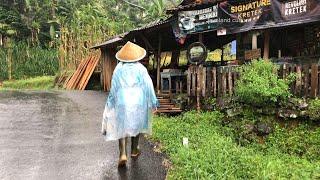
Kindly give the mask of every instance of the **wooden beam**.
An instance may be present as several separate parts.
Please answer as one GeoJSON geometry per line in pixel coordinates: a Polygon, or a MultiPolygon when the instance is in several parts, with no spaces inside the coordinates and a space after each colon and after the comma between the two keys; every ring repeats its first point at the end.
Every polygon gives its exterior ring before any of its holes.
{"type": "Polygon", "coordinates": [[[221,66],[223,66],[225,62],[224,61],[224,47],[222,45],[221,52],[221,66]]]}
{"type": "Polygon", "coordinates": [[[180,50],[173,50],[172,53],[171,57],[170,68],[174,68],[172,69],[178,68],[179,64],[180,50]]]}
{"type": "Polygon", "coordinates": [[[203,43],[203,34],[201,32],[199,35],[199,42],[203,43]]]}
{"type": "Polygon", "coordinates": [[[264,49],[263,58],[265,59],[269,59],[269,55],[270,43],[270,32],[269,30],[265,30],[264,35],[264,49]]]}
{"type": "Polygon", "coordinates": [[[161,63],[160,65],[161,57],[161,49],[162,39],[160,33],[159,35],[158,50],[158,52],[156,56],[157,56],[157,93],[160,94],[160,69],[161,67],[160,68],[161,63]]]}
{"type": "Polygon", "coordinates": [[[140,36],[144,42],[146,46],[146,47],[150,48],[151,51],[154,51],[154,49],[148,40],[143,34],[144,33],[139,33],[140,36]]]}

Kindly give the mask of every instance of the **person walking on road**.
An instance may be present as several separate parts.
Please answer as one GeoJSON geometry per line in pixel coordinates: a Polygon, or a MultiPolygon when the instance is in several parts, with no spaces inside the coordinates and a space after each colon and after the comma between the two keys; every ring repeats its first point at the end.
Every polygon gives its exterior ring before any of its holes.
{"type": "Polygon", "coordinates": [[[119,150],[120,152],[118,166],[125,166],[127,162],[127,142],[129,137],[131,137],[131,157],[134,158],[138,157],[141,153],[139,147],[139,138],[140,134],[151,134],[151,121],[152,113],[154,113],[159,105],[159,103],[155,94],[153,84],[147,70],[139,61],[143,59],[146,55],[146,50],[139,46],[128,41],[116,54],[116,58],[120,61],[117,65],[113,73],[110,92],[109,93],[105,107],[102,123],[102,132],[105,136],[105,140],[108,141],[119,140],[119,150]]]}

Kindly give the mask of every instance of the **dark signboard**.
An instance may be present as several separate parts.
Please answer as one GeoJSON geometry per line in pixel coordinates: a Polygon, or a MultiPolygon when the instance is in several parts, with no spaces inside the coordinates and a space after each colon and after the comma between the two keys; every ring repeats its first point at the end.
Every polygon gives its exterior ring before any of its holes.
{"type": "Polygon", "coordinates": [[[178,17],[179,27],[183,34],[184,33],[189,34],[191,33],[204,31],[210,29],[216,29],[218,26],[218,5],[214,5],[214,6],[207,8],[198,10],[188,11],[180,11],[178,17]]]}
{"type": "Polygon", "coordinates": [[[252,1],[244,0],[230,0],[219,3],[220,12],[219,16],[222,22],[219,28],[222,29],[226,29],[226,34],[231,34],[241,32],[248,31],[252,29],[256,29],[258,27],[266,27],[274,23],[272,19],[271,0],[256,0],[252,1]]]}
{"type": "Polygon", "coordinates": [[[283,26],[295,24],[299,24],[317,21],[320,21],[320,0],[295,0],[287,1],[273,0],[272,3],[272,10],[275,23],[276,21],[276,26],[283,26]]]}
{"type": "Polygon", "coordinates": [[[185,11],[179,12],[179,29],[181,34],[188,34],[205,31],[219,31],[218,35],[230,34],[248,31],[254,29],[262,29],[292,25],[320,21],[320,0],[226,0],[203,10],[185,11]]]}

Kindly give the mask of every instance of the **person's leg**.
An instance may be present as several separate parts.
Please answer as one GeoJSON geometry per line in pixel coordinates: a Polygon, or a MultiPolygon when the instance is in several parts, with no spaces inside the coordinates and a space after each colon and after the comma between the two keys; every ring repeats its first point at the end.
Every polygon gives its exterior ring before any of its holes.
{"type": "Polygon", "coordinates": [[[119,164],[117,165],[121,166],[124,166],[126,164],[127,160],[127,138],[123,138],[119,139],[119,149],[120,153],[119,160],[119,164]]]}
{"type": "Polygon", "coordinates": [[[140,154],[139,143],[139,139],[140,135],[139,133],[136,137],[132,137],[131,140],[131,157],[138,157],[140,154]]]}

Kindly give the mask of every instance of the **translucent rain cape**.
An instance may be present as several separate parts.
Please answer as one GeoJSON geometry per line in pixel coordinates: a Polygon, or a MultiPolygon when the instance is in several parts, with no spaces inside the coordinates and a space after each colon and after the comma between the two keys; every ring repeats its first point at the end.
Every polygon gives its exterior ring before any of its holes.
{"type": "Polygon", "coordinates": [[[130,63],[126,63],[120,62],[116,67],[113,74],[111,85],[111,89],[109,94],[107,100],[103,116],[103,126],[106,131],[105,139],[108,141],[115,140],[122,138],[135,136],[141,133],[151,134],[151,125],[152,109],[157,107],[159,104],[155,94],[152,81],[146,68],[138,62],[130,63]]]}

